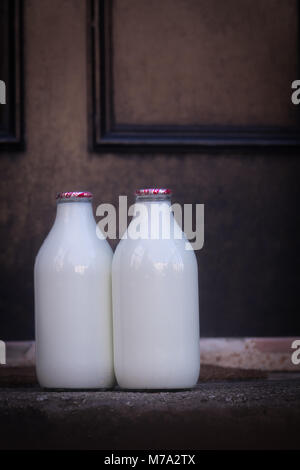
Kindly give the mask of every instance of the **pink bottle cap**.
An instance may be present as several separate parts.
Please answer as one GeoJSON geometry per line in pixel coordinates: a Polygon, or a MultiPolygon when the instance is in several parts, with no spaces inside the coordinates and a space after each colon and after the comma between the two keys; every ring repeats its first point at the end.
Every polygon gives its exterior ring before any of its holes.
{"type": "Polygon", "coordinates": [[[172,194],[172,190],[167,188],[145,188],[143,189],[138,189],[135,191],[135,195],[138,196],[150,196],[154,195],[155,196],[166,195],[170,195],[172,194]]]}
{"type": "Polygon", "coordinates": [[[85,191],[80,191],[82,192],[77,191],[74,192],[61,192],[57,193],[56,198],[57,200],[68,199],[82,199],[84,198],[89,199],[91,200],[93,196],[91,192],[85,191]]]}

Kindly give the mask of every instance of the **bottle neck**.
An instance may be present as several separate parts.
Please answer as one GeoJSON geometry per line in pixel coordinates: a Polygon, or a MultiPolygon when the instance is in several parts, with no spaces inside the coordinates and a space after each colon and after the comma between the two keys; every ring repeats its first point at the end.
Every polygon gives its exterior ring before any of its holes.
{"type": "Polygon", "coordinates": [[[131,232],[136,228],[141,231],[141,238],[149,239],[167,239],[171,238],[174,230],[174,217],[171,208],[171,201],[169,197],[137,197],[132,215],[133,217],[131,228],[129,235],[133,235],[132,238],[139,237],[131,232]]]}
{"type": "Polygon", "coordinates": [[[135,214],[135,218],[137,214],[141,217],[145,216],[148,218],[152,218],[152,221],[158,218],[158,217],[163,218],[170,218],[170,213],[172,216],[171,207],[171,201],[169,197],[161,196],[163,197],[141,197],[137,196],[136,199],[134,208],[135,214]]]}
{"type": "Polygon", "coordinates": [[[65,228],[75,229],[94,228],[95,224],[95,221],[92,208],[92,205],[90,201],[62,201],[57,204],[57,211],[54,226],[62,226],[65,228]]]}
{"type": "Polygon", "coordinates": [[[155,207],[160,209],[167,214],[170,210],[171,205],[171,201],[169,197],[159,197],[155,198],[147,197],[141,197],[137,196],[135,201],[135,205],[139,204],[143,204],[147,210],[147,211],[151,211],[152,209],[150,208],[155,207]]]}

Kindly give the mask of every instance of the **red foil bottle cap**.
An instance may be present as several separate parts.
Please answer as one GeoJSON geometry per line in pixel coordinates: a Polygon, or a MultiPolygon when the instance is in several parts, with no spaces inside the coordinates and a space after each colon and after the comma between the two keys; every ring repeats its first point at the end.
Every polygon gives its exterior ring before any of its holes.
{"type": "Polygon", "coordinates": [[[93,196],[91,192],[85,191],[80,191],[82,192],[76,191],[74,192],[61,192],[57,193],[56,198],[56,200],[66,200],[73,199],[71,200],[78,199],[87,199],[91,200],[93,196]]]}
{"type": "Polygon", "coordinates": [[[135,195],[138,196],[157,196],[168,195],[168,196],[172,195],[172,190],[168,188],[144,188],[142,189],[138,189],[135,191],[135,195]]]}

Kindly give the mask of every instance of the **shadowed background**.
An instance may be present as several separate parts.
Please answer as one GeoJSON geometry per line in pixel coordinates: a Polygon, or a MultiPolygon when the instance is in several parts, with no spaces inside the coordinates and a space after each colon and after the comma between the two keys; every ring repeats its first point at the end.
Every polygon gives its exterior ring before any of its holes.
{"type": "MultiPolygon", "coordinates": [[[[94,210],[100,202],[118,203],[118,195],[131,195],[136,187],[163,186],[174,188],[174,203],[205,203],[205,246],[197,254],[199,269],[201,332],[202,336],[247,336],[296,335],[300,333],[298,256],[299,236],[299,152],[287,149],[224,149],[186,153],[97,153],[88,151],[88,84],[87,3],[82,0],[26,0],[24,6],[25,152],[0,152],[1,187],[1,270],[0,275],[1,293],[0,338],[4,340],[32,339],[34,335],[33,272],[34,258],[55,217],[55,192],[63,190],[91,190],[94,194],[94,210]]],[[[237,12],[237,1],[151,1],[117,0],[114,7],[114,93],[116,120],[121,123],[184,123],[292,125],[297,121],[296,108],[290,103],[291,81],[297,78],[297,1],[244,1],[237,12]]]]}

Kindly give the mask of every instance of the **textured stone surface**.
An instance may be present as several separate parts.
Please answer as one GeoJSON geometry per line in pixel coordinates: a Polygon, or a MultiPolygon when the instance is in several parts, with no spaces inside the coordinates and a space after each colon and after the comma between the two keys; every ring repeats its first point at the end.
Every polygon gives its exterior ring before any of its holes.
{"type": "Polygon", "coordinates": [[[145,392],[122,391],[117,389],[105,391],[47,391],[40,389],[37,385],[20,388],[0,388],[0,448],[51,448],[100,449],[118,450],[125,449],[246,449],[267,449],[300,448],[299,438],[300,430],[300,377],[284,375],[278,378],[237,381],[221,381],[201,382],[194,390],[145,392]]]}

